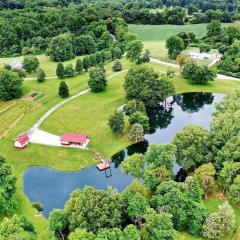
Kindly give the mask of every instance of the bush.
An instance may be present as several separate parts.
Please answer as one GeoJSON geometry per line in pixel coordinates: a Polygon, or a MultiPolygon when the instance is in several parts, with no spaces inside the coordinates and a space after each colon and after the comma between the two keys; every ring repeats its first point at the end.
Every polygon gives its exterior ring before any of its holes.
{"type": "Polygon", "coordinates": [[[66,65],[64,72],[65,77],[73,77],[74,75],[73,65],[71,64],[67,64],[69,65],[66,65]]]}
{"type": "Polygon", "coordinates": [[[38,212],[42,212],[43,210],[43,205],[41,203],[37,202],[33,202],[32,205],[32,207],[36,209],[38,212]]]}
{"type": "Polygon", "coordinates": [[[112,66],[113,71],[121,71],[122,69],[122,64],[121,63],[118,59],[114,61],[113,68],[112,66]]]}
{"type": "Polygon", "coordinates": [[[210,52],[211,48],[211,46],[207,44],[200,44],[199,48],[200,52],[200,53],[205,52],[207,53],[210,52]]]}
{"type": "Polygon", "coordinates": [[[182,72],[183,77],[185,77],[190,83],[195,84],[205,84],[209,82],[207,81],[214,81],[214,79],[216,76],[215,72],[204,65],[199,65],[193,61],[190,61],[185,64],[185,65],[182,72]]]}
{"type": "Polygon", "coordinates": [[[43,82],[45,79],[45,73],[43,69],[39,68],[37,71],[37,81],[39,82],[43,82]]]}
{"type": "Polygon", "coordinates": [[[25,72],[31,73],[37,69],[39,65],[39,61],[36,57],[32,56],[26,56],[28,57],[24,57],[23,62],[23,68],[27,71],[25,72]]]}

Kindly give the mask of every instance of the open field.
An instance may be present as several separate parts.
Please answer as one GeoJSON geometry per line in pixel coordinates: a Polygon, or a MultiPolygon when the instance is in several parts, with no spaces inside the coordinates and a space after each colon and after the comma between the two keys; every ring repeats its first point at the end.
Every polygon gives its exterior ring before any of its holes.
{"type": "MultiPolygon", "coordinates": [[[[129,31],[134,33],[138,35],[141,41],[142,39],[145,48],[150,50],[151,54],[152,57],[156,57],[167,60],[167,50],[165,46],[165,42],[167,38],[173,35],[175,35],[183,31],[188,33],[191,32],[195,33],[197,38],[201,38],[206,35],[207,29],[206,30],[207,24],[182,25],[140,25],[130,24],[129,26],[128,24],[129,30],[129,31]]],[[[221,24],[224,26],[235,25],[239,25],[240,23],[236,22],[237,23],[233,23],[221,24]]]]}
{"type": "MultiPolygon", "coordinates": [[[[38,165],[45,166],[65,171],[71,171],[78,170],[93,163],[93,154],[85,150],[60,148],[37,145],[31,145],[23,151],[18,151],[13,148],[12,141],[20,132],[28,130],[47,110],[57,103],[62,100],[57,93],[59,82],[58,78],[51,80],[46,80],[43,84],[36,81],[25,81],[23,87],[24,95],[28,95],[32,91],[43,92],[44,96],[38,100],[39,107],[29,112],[22,118],[20,123],[15,126],[3,140],[0,140],[0,153],[4,155],[9,163],[13,168],[14,174],[18,177],[17,186],[17,196],[20,204],[16,213],[27,216],[34,224],[37,230],[40,234],[38,239],[50,239],[50,233],[47,229],[48,223],[43,217],[34,217],[35,210],[32,207],[22,191],[23,186],[22,177],[25,170],[31,166],[38,165]]],[[[43,123],[43,129],[60,134],[66,131],[78,131],[88,133],[91,139],[90,145],[98,150],[104,157],[108,157],[132,143],[124,136],[121,138],[114,137],[107,125],[107,121],[110,114],[119,106],[125,103],[124,93],[122,88],[125,72],[109,80],[109,85],[106,91],[97,94],[91,93],[81,96],[58,110],[43,123]]],[[[178,76],[171,79],[175,86],[177,93],[198,91],[232,93],[236,88],[240,88],[240,82],[232,81],[219,81],[212,82],[206,85],[192,85],[178,76]]],[[[75,94],[80,91],[87,88],[87,82],[88,78],[87,73],[85,73],[70,79],[66,79],[71,95],[75,94]]],[[[153,63],[149,63],[155,70],[161,73],[166,71],[169,67],[153,63]]],[[[199,239],[183,232],[180,239],[184,240],[199,239]]],[[[0,103],[0,112],[10,106],[11,102],[0,103]]],[[[112,73],[111,67],[112,63],[106,64],[106,73],[109,77],[112,73]]],[[[132,64],[124,59],[122,61],[124,69],[128,69],[132,64]]],[[[217,206],[217,204],[206,204],[207,207],[214,210],[212,206],[217,206]]],[[[15,103],[20,104],[23,100],[17,99],[15,103]]],[[[178,73],[178,69],[174,70],[178,73]]],[[[238,210],[237,214],[240,214],[238,210]]]]}
{"type": "MultiPolygon", "coordinates": [[[[44,70],[46,74],[46,77],[52,77],[56,76],[56,72],[57,62],[53,62],[48,56],[44,55],[38,55],[37,57],[39,61],[40,65],[38,66],[44,70]]],[[[16,60],[20,60],[22,61],[24,57],[22,56],[20,57],[2,58],[0,58],[0,68],[2,68],[5,64],[9,64],[13,61],[16,60]]],[[[64,62],[64,66],[65,65],[72,63],[75,68],[75,63],[77,58],[64,62]]],[[[36,73],[31,73],[33,74],[27,74],[27,77],[35,77],[36,75],[36,73]]],[[[84,56],[82,56],[78,58],[82,58],[84,56]]]]}

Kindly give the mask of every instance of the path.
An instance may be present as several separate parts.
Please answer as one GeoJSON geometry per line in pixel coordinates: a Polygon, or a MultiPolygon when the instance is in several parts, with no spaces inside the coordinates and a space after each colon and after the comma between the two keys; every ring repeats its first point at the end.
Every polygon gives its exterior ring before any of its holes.
{"type": "MultiPolygon", "coordinates": [[[[179,70],[179,66],[176,64],[165,62],[155,58],[150,58],[151,62],[154,62],[159,64],[168,66],[178,68],[179,70]]],[[[231,80],[240,81],[240,79],[238,78],[228,76],[220,74],[219,75],[218,73],[216,78],[222,80],[231,80]]]]}
{"type": "MultiPolygon", "coordinates": [[[[90,89],[87,89],[82,91],[77,94],[70,97],[62,101],[53,107],[44,114],[33,126],[28,132],[29,132],[30,141],[31,143],[42,144],[53,146],[62,146],[60,142],[60,140],[59,136],[55,135],[39,129],[40,126],[43,122],[45,120],[54,112],[61,107],[67,103],[75,99],[80,96],[81,96],[90,92],[90,89]]],[[[119,72],[113,74],[106,79],[109,80],[115,77],[116,76],[128,71],[128,68],[127,70],[123,70],[119,72]]]]}
{"type": "MultiPolygon", "coordinates": [[[[29,78],[24,78],[25,81],[29,81],[36,80],[38,79],[35,77],[29,77],[31,78],[27,77],[29,78]]],[[[50,77],[46,77],[45,80],[56,79],[57,79],[57,76],[54,76],[50,77]]]]}

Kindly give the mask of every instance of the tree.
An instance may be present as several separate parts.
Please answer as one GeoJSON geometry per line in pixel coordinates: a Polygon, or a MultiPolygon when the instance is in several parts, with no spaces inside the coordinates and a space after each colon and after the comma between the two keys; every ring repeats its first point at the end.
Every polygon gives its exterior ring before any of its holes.
{"type": "Polygon", "coordinates": [[[207,198],[209,193],[211,193],[212,192],[215,185],[215,178],[216,171],[212,163],[207,163],[209,164],[204,164],[200,166],[200,167],[195,170],[194,174],[198,179],[204,192],[205,198],[207,198]]]}
{"type": "Polygon", "coordinates": [[[57,209],[53,209],[51,213],[50,212],[49,220],[50,230],[53,231],[56,236],[60,235],[61,239],[63,240],[65,239],[65,235],[64,233],[68,228],[68,224],[69,226],[68,220],[65,214],[62,210],[57,209]]]}
{"type": "Polygon", "coordinates": [[[145,132],[147,132],[149,129],[149,119],[146,115],[139,111],[138,111],[134,112],[134,113],[130,115],[129,120],[130,125],[133,125],[137,123],[138,124],[142,125],[145,132]]]}
{"type": "Polygon", "coordinates": [[[17,206],[16,195],[16,177],[14,177],[12,172],[12,168],[6,163],[4,158],[0,156],[0,183],[1,181],[0,190],[0,208],[1,213],[10,213],[14,212],[17,206]]]}
{"type": "Polygon", "coordinates": [[[180,70],[180,73],[182,73],[183,67],[185,63],[186,63],[188,58],[187,55],[183,54],[178,54],[180,55],[177,55],[176,61],[179,66],[180,70]]]}
{"type": "Polygon", "coordinates": [[[92,92],[100,92],[104,90],[107,86],[107,80],[105,75],[102,69],[103,68],[97,67],[92,67],[89,71],[89,79],[88,84],[92,92]]]}
{"type": "Polygon", "coordinates": [[[87,56],[83,58],[83,67],[85,70],[85,71],[89,70],[87,69],[91,67],[91,63],[89,57],[90,56],[87,56]]]}
{"type": "Polygon", "coordinates": [[[132,62],[137,63],[137,64],[141,63],[141,56],[143,48],[143,43],[139,40],[134,40],[130,42],[129,42],[127,46],[126,47],[127,55],[126,53],[127,59],[128,59],[132,62]]]}
{"type": "Polygon", "coordinates": [[[90,65],[91,67],[96,66],[97,63],[96,60],[95,54],[90,54],[89,57],[90,65]]]}
{"type": "Polygon", "coordinates": [[[72,231],[77,228],[85,229],[89,231],[93,231],[95,233],[101,228],[113,228],[118,226],[122,222],[123,214],[123,203],[119,194],[110,189],[108,189],[105,191],[95,189],[91,187],[84,187],[83,191],[79,189],[74,191],[65,205],[64,210],[68,218],[70,225],[70,230],[72,231]]]}
{"type": "Polygon", "coordinates": [[[218,180],[220,184],[223,188],[226,194],[227,192],[228,194],[231,185],[232,185],[235,179],[238,175],[240,171],[240,162],[227,161],[223,163],[223,168],[220,172],[219,174],[219,178],[218,180]]]}
{"type": "Polygon", "coordinates": [[[208,146],[209,140],[209,134],[206,130],[199,126],[187,125],[189,126],[184,127],[181,131],[176,134],[173,143],[177,148],[176,157],[176,162],[187,171],[191,170],[195,170],[194,169],[202,164],[207,162],[207,157],[206,157],[209,152],[208,146]]]}
{"type": "Polygon", "coordinates": [[[103,57],[101,52],[99,51],[95,53],[96,61],[98,64],[102,62],[103,62],[103,57]]]}
{"type": "Polygon", "coordinates": [[[222,31],[221,26],[221,22],[218,20],[212,20],[207,26],[207,36],[210,38],[216,36],[220,36],[222,31]]]}
{"type": "Polygon", "coordinates": [[[61,81],[59,87],[59,92],[58,92],[60,97],[65,98],[69,96],[69,90],[67,84],[66,85],[65,81],[61,81]]]}
{"type": "Polygon", "coordinates": [[[125,78],[124,87],[126,94],[128,100],[136,99],[137,101],[141,101],[148,107],[156,107],[160,102],[165,100],[166,97],[171,95],[175,93],[174,86],[165,78],[159,79],[159,75],[153,71],[153,69],[144,65],[140,65],[142,66],[137,66],[130,69],[127,74],[125,78]]]}
{"type": "Polygon", "coordinates": [[[145,215],[146,223],[143,224],[143,228],[141,232],[142,239],[145,240],[159,240],[159,239],[163,240],[167,240],[171,239],[172,240],[176,240],[177,238],[177,231],[174,230],[172,221],[172,217],[170,214],[164,213],[157,214],[153,209],[148,209],[145,215]]]}
{"type": "Polygon", "coordinates": [[[117,135],[122,135],[124,131],[124,115],[122,111],[118,111],[117,113],[117,110],[114,114],[109,117],[108,125],[109,125],[113,133],[117,135]]]}
{"type": "Polygon", "coordinates": [[[240,204],[240,176],[238,175],[234,180],[232,185],[230,186],[229,191],[229,195],[232,200],[235,204],[239,206],[240,204]]]}
{"type": "Polygon", "coordinates": [[[142,62],[145,63],[149,63],[150,61],[150,51],[147,49],[146,49],[143,54],[142,58],[142,62]]]}
{"type": "Polygon", "coordinates": [[[135,142],[135,143],[143,141],[144,137],[144,130],[142,125],[140,124],[136,124],[138,123],[134,124],[131,127],[129,134],[129,139],[135,142]]]}
{"type": "Polygon", "coordinates": [[[68,238],[70,240],[94,240],[96,239],[94,234],[91,232],[89,232],[85,229],[81,229],[77,228],[76,230],[75,228],[75,231],[71,233],[70,234],[68,238]]]}
{"type": "Polygon", "coordinates": [[[123,232],[123,235],[124,239],[129,240],[127,239],[136,240],[141,240],[140,235],[140,233],[137,228],[133,225],[129,225],[127,226],[126,226],[123,232]]]}
{"type": "MultiPolygon", "coordinates": [[[[189,187],[188,183],[174,182],[176,181],[165,181],[160,184],[157,188],[156,192],[152,198],[151,202],[155,209],[159,209],[165,212],[167,212],[173,216],[172,221],[173,219],[174,228],[180,231],[187,230],[191,233],[195,235],[199,235],[202,229],[202,225],[207,215],[206,209],[202,205],[201,200],[201,193],[197,188],[196,193],[200,194],[198,197],[193,193],[195,188],[189,187]]],[[[199,184],[195,186],[199,189],[199,184]]]]}
{"type": "Polygon", "coordinates": [[[199,65],[193,61],[188,61],[185,65],[183,70],[182,73],[183,77],[187,79],[190,83],[195,84],[205,84],[209,82],[210,81],[214,81],[215,76],[216,78],[216,73],[207,66],[205,65],[199,65]]]}
{"type": "Polygon", "coordinates": [[[76,55],[92,54],[93,53],[96,51],[96,45],[94,40],[92,36],[88,35],[81,35],[75,39],[75,47],[76,55]]]}
{"type": "Polygon", "coordinates": [[[24,56],[23,63],[23,68],[27,71],[25,72],[31,73],[37,69],[39,65],[39,60],[34,56],[26,56],[25,58],[24,56]]]}
{"type": "Polygon", "coordinates": [[[20,218],[16,215],[12,215],[14,216],[10,219],[11,218],[4,218],[0,226],[0,239],[5,240],[13,239],[14,240],[16,239],[21,240],[36,240],[36,234],[33,225],[29,222],[23,217],[20,218]]]}
{"type": "Polygon", "coordinates": [[[228,203],[229,202],[224,202],[223,204],[219,206],[218,212],[211,213],[206,219],[203,225],[203,236],[209,239],[218,239],[224,236],[224,234],[232,228],[234,227],[235,221],[234,211],[228,203]]]}
{"type": "Polygon", "coordinates": [[[125,114],[129,116],[133,114],[134,112],[139,111],[143,113],[144,114],[146,114],[146,108],[143,102],[141,101],[137,101],[134,99],[132,100],[127,102],[127,103],[124,108],[125,114]]]}
{"type": "Polygon", "coordinates": [[[203,44],[205,43],[199,45],[199,47],[200,53],[205,52],[207,53],[210,52],[211,48],[211,46],[207,44],[203,44]]]}
{"type": "Polygon", "coordinates": [[[104,228],[99,231],[97,235],[96,240],[119,240],[123,239],[123,235],[122,231],[118,228],[104,228]]]}
{"type": "Polygon", "coordinates": [[[120,61],[120,59],[119,61],[118,59],[114,61],[112,69],[114,70],[112,71],[121,71],[122,69],[122,65],[120,61]]]}
{"type": "Polygon", "coordinates": [[[39,82],[43,82],[45,79],[45,75],[46,77],[44,70],[40,68],[39,68],[37,72],[37,81],[39,82]]]}
{"type": "Polygon", "coordinates": [[[145,160],[143,155],[141,154],[136,153],[132,155],[125,158],[121,164],[121,170],[127,174],[131,174],[134,178],[138,178],[139,179],[143,176],[144,170],[145,160]]]}
{"type": "Polygon", "coordinates": [[[0,100],[6,101],[18,97],[20,97],[22,93],[21,86],[22,88],[22,80],[17,73],[5,69],[1,69],[3,70],[0,70],[0,100]]]}
{"type": "Polygon", "coordinates": [[[174,35],[174,36],[169,37],[166,42],[166,47],[168,50],[168,55],[170,59],[176,59],[176,58],[181,52],[185,47],[183,39],[178,36],[174,35]]]}
{"type": "Polygon", "coordinates": [[[136,194],[132,194],[126,195],[125,193],[125,199],[127,202],[127,213],[128,215],[138,227],[141,228],[148,204],[147,200],[139,193],[134,193],[136,194]]]}
{"type": "Polygon", "coordinates": [[[74,56],[73,42],[72,35],[69,33],[63,33],[65,34],[61,34],[52,38],[49,48],[48,53],[52,60],[55,61],[66,61],[73,58],[74,56]]]}
{"type": "Polygon", "coordinates": [[[56,74],[59,79],[63,79],[65,74],[65,71],[63,63],[61,63],[61,62],[57,64],[56,74]]]}
{"type": "Polygon", "coordinates": [[[83,70],[83,63],[81,59],[77,59],[76,62],[75,70],[79,75],[83,70]]]}
{"type": "Polygon", "coordinates": [[[71,64],[67,64],[69,65],[66,65],[64,72],[65,77],[73,77],[74,75],[73,65],[71,64]]]}

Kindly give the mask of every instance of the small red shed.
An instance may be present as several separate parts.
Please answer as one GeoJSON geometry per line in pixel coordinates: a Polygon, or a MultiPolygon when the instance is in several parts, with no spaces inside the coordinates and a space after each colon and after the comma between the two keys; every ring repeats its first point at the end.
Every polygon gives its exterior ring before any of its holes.
{"type": "Polygon", "coordinates": [[[88,137],[86,134],[74,133],[64,133],[60,138],[61,144],[64,145],[69,145],[74,144],[83,146],[87,143],[88,137]]]}
{"type": "Polygon", "coordinates": [[[28,147],[29,141],[29,135],[27,133],[24,133],[20,134],[14,142],[14,144],[15,148],[20,149],[24,149],[27,145],[28,147]]]}

